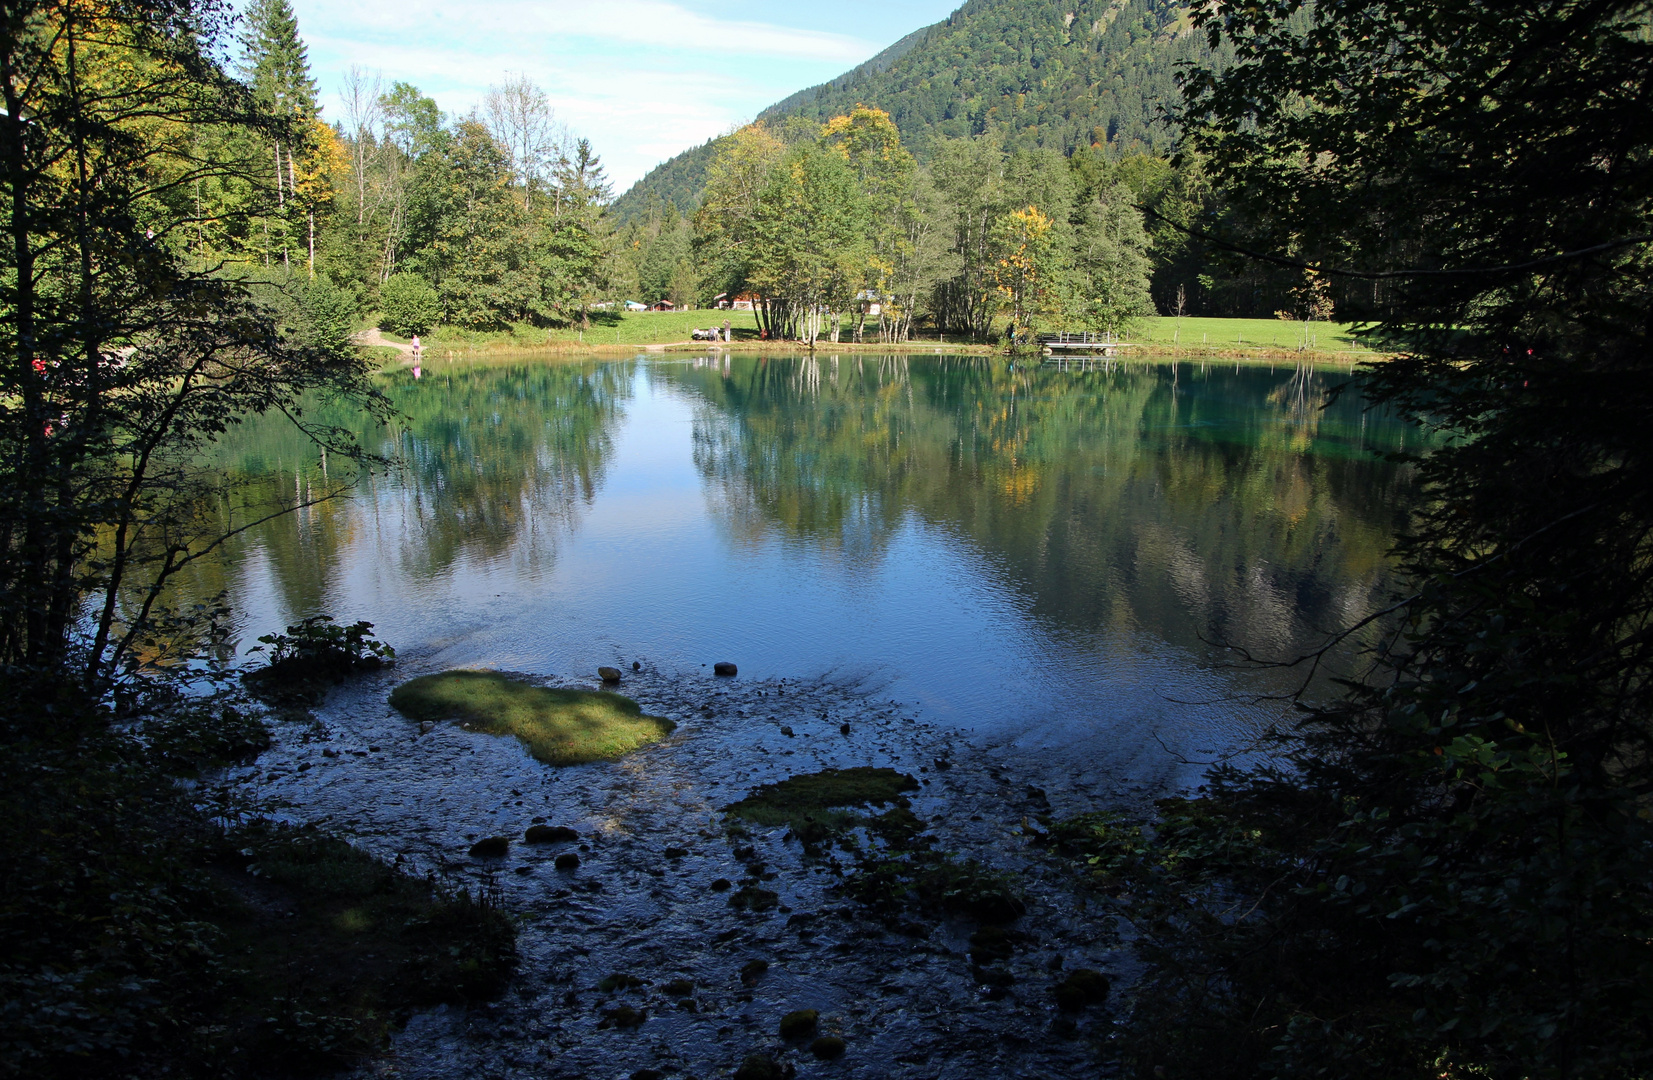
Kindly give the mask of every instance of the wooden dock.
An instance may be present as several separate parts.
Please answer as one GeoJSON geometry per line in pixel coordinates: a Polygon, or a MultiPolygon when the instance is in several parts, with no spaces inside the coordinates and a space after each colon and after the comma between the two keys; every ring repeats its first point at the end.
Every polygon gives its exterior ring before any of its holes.
{"type": "Polygon", "coordinates": [[[1038,339],[1045,356],[1113,356],[1118,348],[1129,347],[1137,343],[1121,342],[1110,334],[1085,332],[1073,333],[1041,334],[1038,339]]]}

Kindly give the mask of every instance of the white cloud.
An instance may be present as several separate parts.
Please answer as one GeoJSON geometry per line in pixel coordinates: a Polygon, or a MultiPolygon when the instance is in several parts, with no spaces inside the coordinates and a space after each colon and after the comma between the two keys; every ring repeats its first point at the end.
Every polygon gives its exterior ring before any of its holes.
{"type": "Polygon", "coordinates": [[[334,35],[347,28],[392,39],[408,35],[418,38],[479,35],[519,42],[527,35],[544,39],[578,37],[635,47],[640,45],[679,50],[704,50],[707,55],[756,54],[852,64],[875,53],[880,46],[851,36],[743,20],[718,20],[663,0],[613,0],[600,4],[571,0],[494,0],[458,4],[452,0],[371,0],[345,5],[311,3],[301,14],[302,23],[334,35]]]}
{"type": "Polygon", "coordinates": [[[845,35],[748,19],[719,19],[667,0],[618,0],[597,4],[572,0],[365,0],[349,4],[322,0],[294,0],[329,118],[340,114],[332,93],[351,64],[418,86],[451,113],[467,113],[508,72],[525,74],[546,90],[564,123],[592,141],[620,192],[661,161],[749,119],[761,108],[803,87],[829,79],[877,52],[880,45],[845,35]]]}

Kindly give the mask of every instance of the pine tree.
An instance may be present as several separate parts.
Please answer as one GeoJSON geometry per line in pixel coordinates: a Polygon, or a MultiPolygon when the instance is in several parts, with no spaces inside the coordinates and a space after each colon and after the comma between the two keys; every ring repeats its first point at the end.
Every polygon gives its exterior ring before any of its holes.
{"type": "Polygon", "coordinates": [[[245,15],[246,27],[241,40],[243,48],[242,76],[251,86],[258,101],[273,113],[286,119],[296,119],[313,116],[318,112],[315,80],[311,77],[306,45],[299,36],[297,19],[289,0],[253,0],[245,15]]]}
{"type": "MultiPolygon", "coordinates": [[[[254,0],[245,15],[246,25],[242,38],[243,54],[241,73],[261,107],[276,118],[290,122],[296,136],[319,111],[315,82],[310,73],[307,49],[299,35],[297,19],[289,0],[254,0]]],[[[269,244],[272,238],[279,245],[284,268],[290,268],[290,239],[295,225],[308,228],[311,249],[310,272],[314,276],[314,208],[301,206],[298,199],[294,139],[276,139],[273,146],[275,221],[266,216],[264,227],[266,239],[265,264],[270,262],[269,244]]]]}

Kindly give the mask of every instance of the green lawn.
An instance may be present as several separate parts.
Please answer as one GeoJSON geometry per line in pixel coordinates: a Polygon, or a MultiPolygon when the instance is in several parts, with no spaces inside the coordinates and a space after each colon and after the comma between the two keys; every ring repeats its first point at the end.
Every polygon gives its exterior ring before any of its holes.
{"type": "MultiPolygon", "coordinates": [[[[1297,350],[1304,342],[1304,324],[1274,319],[1255,319],[1184,317],[1180,321],[1180,334],[1176,336],[1176,343],[1185,346],[1205,346],[1217,348],[1260,347],[1297,350]]],[[[1359,350],[1364,348],[1350,336],[1350,324],[1316,322],[1309,325],[1309,347],[1321,350],[1359,350]]],[[[1168,317],[1146,318],[1127,340],[1151,344],[1171,345],[1180,320],[1168,317]]]]}
{"type": "MultiPolygon", "coordinates": [[[[643,346],[689,341],[692,329],[718,326],[727,318],[734,328],[736,340],[754,340],[758,334],[755,316],[752,311],[722,311],[704,309],[674,312],[594,312],[591,326],[582,333],[574,328],[545,329],[519,323],[501,331],[468,331],[444,325],[423,338],[423,343],[437,356],[448,350],[534,348],[552,344],[643,346]]],[[[1184,317],[1175,343],[1189,347],[1298,349],[1304,342],[1304,324],[1273,319],[1251,319],[1184,317]]],[[[1350,324],[1315,322],[1309,325],[1309,347],[1324,351],[1363,350],[1350,335],[1350,324]]],[[[1170,317],[1153,317],[1142,320],[1125,339],[1146,344],[1172,345],[1179,321],[1170,317]]],[[[404,342],[408,339],[386,334],[386,339],[404,342]]]]}
{"type": "MultiPolygon", "coordinates": [[[[688,341],[693,328],[721,327],[726,318],[731,324],[737,340],[756,338],[757,328],[754,312],[702,309],[676,312],[593,312],[591,326],[582,333],[576,328],[542,328],[523,323],[502,331],[469,331],[443,325],[424,337],[421,342],[428,348],[436,351],[478,348],[540,347],[550,343],[640,346],[688,341]]],[[[386,334],[387,339],[405,343],[408,338],[386,334]]]]}

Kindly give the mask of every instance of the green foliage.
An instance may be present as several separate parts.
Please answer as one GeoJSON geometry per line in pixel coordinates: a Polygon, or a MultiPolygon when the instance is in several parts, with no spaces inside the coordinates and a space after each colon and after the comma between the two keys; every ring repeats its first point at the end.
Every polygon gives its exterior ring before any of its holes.
{"type": "Polygon", "coordinates": [[[1379,331],[1405,351],[1372,369],[1377,395],[1451,435],[1418,463],[1429,497],[1399,548],[1410,585],[1370,673],[1312,711],[1309,725],[1283,741],[1276,767],[1215,772],[1205,799],[1166,808],[1143,852],[1120,865],[1151,966],[1129,1041],[1139,1075],[1409,1077],[1636,1077],[1653,1065],[1645,1028],[1653,1006],[1653,904],[1639,883],[1653,875],[1650,661],[1644,635],[1653,606],[1646,541],[1653,518],[1645,447],[1653,298],[1645,237],[1653,220],[1653,118],[1636,104],[1649,91],[1653,52],[1645,3],[1505,6],[1353,0],[1309,5],[1212,4],[1195,16],[1236,48],[1236,66],[1192,80],[1189,107],[1209,169],[1258,247],[1332,275],[1347,267],[1387,275],[1343,294],[1341,308],[1382,317],[1379,331]]]}
{"type": "Polygon", "coordinates": [[[1127,334],[1141,317],[1154,314],[1149,292],[1150,261],[1148,254],[1149,240],[1132,191],[1124,182],[1117,182],[1082,209],[1074,257],[1073,297],[1074,315],[1086,328],[1121,335],[1127,334]]]}
{"type": "Polygon", "coordinates": [[[381,328],[390,333],[403,336],[428,334],[436,325],[442,314],[441,300],[437,293],[423,277],[409,272],[399,272],[386,279],[380,290],[381,328]]]}
{"type": "Polygon", "coordinates": [[[417,678],[396,688],[389,703],[411,719],[436,721],[454,719],[475,730],[516,736],[537,760],[556,766],[611,760],[663,738],[675,728],[675,724],[663,718],[644,715],[636,703],[618,694],[538,687],[490,672],[454,671],[417,678]]]}
{"type": "Polygon", "coordinates": [[[337,678],[359,671],[372,671],[394,662],[395,649],[387,644],[373,639],[371,622],[359,621],[349,626],[338,625],[328,616],[318,614],[286,628],[286,633],[261,636],[253,651],[270,651],[266,678],[289,679],[337,678]]]}
{"type": "Polygon", "coordinates": [[[333,283],[329,277],[323,275],[300,287],[298,296],[299,338],[302,344],[319,352],[345,358],[350,356],[354,348],[351,338],[354,328],[358,303],[354,293],[333,283]]]}

